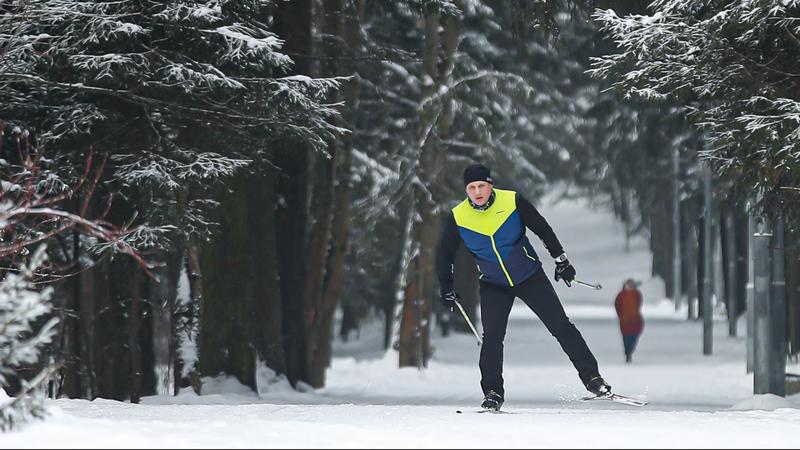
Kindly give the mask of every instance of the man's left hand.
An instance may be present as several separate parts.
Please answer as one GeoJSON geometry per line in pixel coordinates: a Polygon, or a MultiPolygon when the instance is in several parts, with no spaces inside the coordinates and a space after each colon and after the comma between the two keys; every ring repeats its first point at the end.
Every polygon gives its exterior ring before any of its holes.
{"type": "Polygon", "coordinates": [[[571,287],[571,282],[575,279],[576,275],[576,271],[567,258],[560,262],[556,262],[555,275],[554,277],[556,282],[560,281],[562,279],[564,280],[568,287],[571,287]]]}

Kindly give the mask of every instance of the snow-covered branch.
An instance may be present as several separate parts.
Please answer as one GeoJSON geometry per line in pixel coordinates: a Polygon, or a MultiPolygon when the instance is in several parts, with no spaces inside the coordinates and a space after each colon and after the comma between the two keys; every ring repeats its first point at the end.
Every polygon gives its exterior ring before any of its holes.
{"type": "MultiPolygon", "coordinates": [[[[652,15],[631,15],[621,18],[613,10],[597,11],[594,17],[619,46],[619,53],[594,58],[591,75],[614,80],[614,87],[625,96],[656,100],[677,99],[684,102],[689,116],[706,134],[708,148],[702,154],[721,175],[734,175],[742,193],[762,192],[767,203],[779,187],[800,185],[800,101],[797,96],[800,76],[800,61],[797,57],[800,26],[800,0],[784,0],[728,2],[697,2],[682,0],[658,0],[651,3],[652,15]]],[[[773,201],[771,214],[800,214],[797,203],[778,200],[773,201]]]]}
{"type": "Polygon", "coordinates": [[[42,319],[46,319],[52,308],[49,301],[53,288],[47,287],[42,290],[36,290],[32,281],[34,274],[46,261],[45,245],[40,245],[30,258],[30,265],[23,265],[19,268],[20,274],[7,273],[0,285],[0,394],[0,429],[6,431],[20,426],[32,417],[42,417],[45,413],[43,402],[36,390],[40,384],[48,378],[53,369],[52,364],[43,364],[40,372],[30,379],[21,381],[21,388],[14,398],[8,397],[2,388],[7,386],[7,376],[15,376],[17,367],[40,364],[40,356],[42,348],[50,343],[59,318],[51,318],[42,325],[37,325],[42,319]]]}

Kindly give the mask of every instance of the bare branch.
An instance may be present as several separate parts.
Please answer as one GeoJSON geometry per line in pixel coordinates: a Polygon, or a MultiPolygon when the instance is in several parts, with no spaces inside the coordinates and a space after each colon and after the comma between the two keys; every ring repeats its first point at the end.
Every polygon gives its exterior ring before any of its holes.
{"type": "MultiPolygon", "coordinates": [[[[9,258],[13,269],[17,256],[26,254],[31,246],[44,242],[71,230],[106,244],[102,248],[110,251],[130,255],[150,277],[154,277],[149,269],[153,266],[143,258],[143,252],[127,241],[132,236],[141,231],[141,227],[131,227],[136,215],[121,228],[106,221],[114,196],[110,195],[101,216],[93,219],[86,217],[87,209],[108,159],[108,155],[104,156],[88,190],[78,213],[74,213],[58,208],[60,202],[70,199],[84,186],[92,170],[93,151],[90,147],[85,170],[74,188],[68,188],[60,192],[52,192],[53,180],[48,178],[42,183],[42,177],[53,177],[52,173],[42,169],[43,149],[38,147],[35,152],[26,140],[18,151],[22,166],[16,175],[11,167],[0,175],[2,186],[0,193],[0,258],[9,258]]],[[[0,131],[6,130],[7,123],[0,121],[0,131]]],[[[18,135],[18,142],[25,140],[18,135]]]]}

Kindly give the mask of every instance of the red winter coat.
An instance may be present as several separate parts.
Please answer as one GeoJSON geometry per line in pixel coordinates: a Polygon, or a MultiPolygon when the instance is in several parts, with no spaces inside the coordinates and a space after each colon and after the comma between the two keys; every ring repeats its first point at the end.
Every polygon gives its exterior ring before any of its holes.
{"type": "Polygon", "coordinates": [[[615,302],[616,311],[619,318],[620,328],[622,334],[641,334],[643,330],[644,322],[641,312],[642,300],[642,293],[637,289],[623,289],[617,296],[615,302]]]}

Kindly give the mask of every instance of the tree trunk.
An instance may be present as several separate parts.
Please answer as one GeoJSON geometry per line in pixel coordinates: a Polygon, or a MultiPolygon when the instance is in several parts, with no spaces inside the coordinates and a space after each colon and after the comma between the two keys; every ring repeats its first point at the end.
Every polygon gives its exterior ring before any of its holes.
{"type": "Polygon", "coordinates": [[[169,253],[165,251],[159,252],[157,259],[163,263],[163,267],[154,267],[151,271],[158,281],[152,279],[148,280],[149,294],[152,305],[152,338],[153,360],[155,376],[155,393],[160,394],[168,394],[172,391],[177,396],[180,385],[180,370],[175,364],[176,344],[178,337],[175,331],[175,314],[178,284],[180,277],[183,272],[183,249],[177,251],[173,250],[169,253]]]}
{"type": "Polygon", "coordinates": [[[402,316],[400,327],[399,354],[399,367],[416,367],[420,368],[423,366],[422,351],[421,313],[420,306],[421,300],[418,292],[420,284],[419,280],[418,265],[419,257],[414,257],[406,270],[406,276],[408,281],[405,286],[403,299],[402,316]]]}
{"type": "MultiPolygon", "coordinates": [[[[175,382],[175,395],[178,395],[183,376],[183,372],[187,372],[189,384],[199,396],[202,391],[202,375],[199,368],[199,363],[202,352],[202,332],[204,305],[204,289],[201,253],[201,246],[193,234],[189,234],[186,241],[185,264],[189,286],[189,300],[188,311],[178,311],[179,307],[175,297],[172,301],[173,333],[173,343],[183,345],[180,339],[186,339],[192,342],[196,353],[194,361],[178,361],[179,356],[176,347],[170,347],[175,363],[173,367],[175,382]],[[182,319],[187,322],[187,329],[178,329],[179,317],[183,313],[188,315],[182,319]]],[[[177,190],[177,203],[183,217],[187,212],[190,192],[186,190],[177,190]]]]}
{"type": "Polygon", "coordinates": [[[738,318],[747,312],[747,293],[749,262],[749,223],[749,214],[743,206],[739,206],[734,210],[733,215],[735,235],[736,265],[736,289],[735,296],[737,303],[736,311],[738,318]]]}
{"type": "MultiPolygon", "coordinates": [[[[309,381],[312,387],[319,388],[324,386],[325,372],[329,364],[332,333],[332,323],[337,299],[335,297],[332,310],[323,300],[323,283],[328,256],[333,216],[339,147],[339,135],[329,140],[328,147],[328,154],[316,153],[313,157],[312,191],[309,214],[311,224],[308,239],[308,247],[307,278],[305,288],[305,299],[307,311],[309,315],[308,333],[309,355],[309,381]]],[[[342,75],[342,70],[339,58],[343,57],[342,46],[338,44],[344,39],[342,28],[344,22],[345,6],[344,0],[330,0],[323,3],[322,35],[326,37],[322,42],[322,54],[333,59],[329,63],[320,65],[321,71],[320,76],[328,77],[342,75]]],[[[341,94],[338,90],[333,94],[332,103],[341,103],[341,94]]]]}
{"type": "Polygon", "coordinates": [[[415,177],[418,181],[412,186],[414,211],[411,218],[413,224],[411,233],[412,247],[415,251],[411,254],[412,260],[406,267],[408,271],[406,278],[405,295],[400,342],[400,366],[424,367],[429,350],[428,342],[431,304],[432,284],[424,281],[430,276],[424,272],[429,267],[428,258],[431,253],[431,248],[425,248],[426,244],[430,245],[428,231],[432,229],[434,236],[438,236],[439,227],[431,228],[435,224],[432,191],[437,187],[429,183],[434,179],[433,172],[439,170],[441,166],[433,166],[438,143],[435,138],[436,112],[430,101],[437,90],[439,79],[438,70],[440,43],[439,29],[440,25],[440,14],[430,7],[424,17],[424,42],[422,52],[422,75],[420,106],[418,113],[420,128],[419,144],[420,152],[415,177]],[[431,292],[425,289],[431,286],[431,292]]]}
{"type": "Polygon", "coordinates": [[[131,291],[130,308],[128,312],[128,344],[130,355],[131,367],[131,380],[130,399],[131,403],[136,404],[140,403],[142,392],[142,359],[139,339],[141,324],[141,313],[140,309],[141,295],[141,271],[137,266],[133,270],[133,276],[131,282],[131,291]]]}
{"type": "MultiPolygon", "coordinates": [[[[69,279],[68,284],[70,288],[68,308],[75,314],[67,317],[68,323],[65,332],[66,342],[64,347],[73,361],[66,362],[63,386],[64,395],[71,399],[84,398],[84,380],[81,374],[83,373],[81,355],[83,354],[81,341],[82,337],[80,318],[81,299],[80,290],[80,278],[76,276],[69,279]]],[[[80,266],[80,236],[76,230],[72,233],[73,241],[73,263],[76,268],[80,266]]]]}
{"type": "Polygon", "coordinates": [[[704,287],[706,276],[711,276],[705,273],[705,259],[711,256],[706,254],[705,249],[705,242],[708,237],[704,234],[705,226],[705,221],[710,219],[710,218],[705,211],[702,216],[699,217],[697,229],[698,243],[697,269],[698,291],[698,318],[701,318],[705,316],[706,294],[704,287]]]}
{"type": "MultiPolygon", "coordinates": [[[[342,137],[341,147],[337,150],[338,160],[338,179],[335,198],[335,215],[332,220],[332,245],[329,251],[326,266],[326,276],[324,281],[319,319],[321,326],[315,341],[316,354],[311,365],[312,386],[324,387],[326,370],[330,365],[332,354],[332,338],[335,313],[339,303],[344,265],[344,258],[347,252],[353,184],[352,179],[352,159],[355,131],[358,119],[359,83],[357,77],[344,86],[350,91],[345,103],[345,109],[343,114],[344,124],[351,132],[342,137]]],[[[359,0],[355,5],[357,10],[353,13],[354,21],[349,27],[345,27],[345,1],[339,0],[339,10],[334,12],[343,18],[335,22],[337,35],[353,49],[357,52],[357,56],[363,54],[361,28],[364,14],[365,0],[359,0]],[[345,30],[352,30],[348,35],[345,30]]],[[[358,74],[361,65],[360,59],[356,58],[352,66],[347,70],[338,65],[334,71],[335,75],[358,74]]],[[[339,51],[340,56],[344,56],[344,51],[339,51]]]]}
{"type": "MultiPolygon", "coordinates": [[[[186,262],[187,272],[190,288],[191,315],[190,320],[190,330],[187,337],[194,342],[197,360],[192,362],[192,366],[189,370],[188,375],[190,385],[199,396],[202,391],[202,386],[201,375],[198,365],[202,350],[201,342],[204,308],[205,299],[204,292],[201,260],[201,247],[196,238],[191,236],[187,239],[186,252],[186,262]]],[[[180,377],[181,371],[176,368],[176,375],[180,377]]],[[[176,388],[176,396],[178,391],[176,388]]]]}
{"type": "Polygon", "coordinates": [[[412,219],[413,213],[413,208],[410,201],[402,200],[400,205],[403,228],[402,237],[402,251],[400,259],[400,269],[397,273],[398,278],[395,284],[398,292],[395,308],[392,312],[392,317],[396,323],[394,327],[396,331],[392,347],[399,351],[399,367],[418,366],[416,358],[418,354],[414,349],[416,344],[415,333],[416,316],[413,304],[415,281],[410,278],[415,274],[410,268],[413,263],[416,250],[412,236],[413,223],[412,219]]]}
{"type": "Polygon", "coordinates": [[[258,355],[265,365],[280,374],[286,374],[286,356],[284,352],[283,337],[281,291],[278,273],[278,258],[276,248],[274,244],[277,240],[275,222],[275,201],[274,168],[265,169],[249,179],[248,186],[248,200],[250,235],[248,248],[252,261],[253,279],[254,327],[251,338],[258,355]]]}
{"type": "MultiPolygon", "coordinates": [[[[415,250],[412,261],[407,267],[408,272],[404,310],[404,332],[400,341],[401,366],[413,363],[419,367],[426,366],[430,357],[430,327],[433,307],[435,272],[435,255],[440,232],[441,216],[438,207],[443,182],[441,172],[445,159],[440,137],[449,131],[451,116],[448,101],[433,101],[433,97],[444,87],[449,87],[460,34],[460,16],[444,17],[443,37],[440,41],[441,15],[433,7],[429,7],[424,18],[424,41],[422,53],[422,75],[420,107],[418,114],[420,125],[419,145],[420,154],[416,171],[416,181],[413,186],[415,213],[412,217],[414,227],[411,236],[414,241],[412,246],[415,250]],[[414,332],[410,331],[411,326],[408,322],[414,320],[414,332]],[[419,353],[415,355],[404,355],[403,351],[419,353]]],[[[461,8],[460,1],[455,4],[461,8]]]]}
{"type": "Polygon", "coordinates": [[[786,238],[785,243],[787,248],[786,255],[786,285],[788,325],[789,355],[796,359],[800,353],[800,249],[800,231],[795,223],[794,227],[786,226],[786,238]]]}
{"type": "Polygon", "coordinates": [[[305,303],[305,244],[307,220],[306,209],[307,164],[308,150],[304,144],[283,141],[276,149],[276,165],[282,170],[277,179],[276,195],[284,200],[279,202],[276,213],[276,246],[278,255],[283,318],[282,326],[287,368],[286,375],[294,387],[300,381],[309,382],[307,335],[308,314],[305,303]]]}
{"type": "Polygon", "coordinates": [[[53,283],[53,306],[59,318],[56,335],[53,339],[53,347],[54,361],[61,366],[56,371],[54,375],[50,380],[48,386],[48,397],[52,399],[66,397],[71,398],[66,391],[67,371],[63,365],[65,355],[69,354],[70,350],[69,344],[71,327],[68,320],[66,312],[69,308],[71,298],[68,287],[69,283],[62,280],[53,283]]]}
{"type": "Polygon", "coordinates": [[[652,275],[662,278],[665,282],[666,296],[672,298],[672,242],[671,221],[666,209],[669,206],[662,202],[658,202],[650,212],[649,216],[651,234],[650,239],[650,246],[652,253],[652,275]]]}
{"type": "Polygon", "coordinates": [[[687,298],[688,308],[687,319],[692,320],[697,319],[698,284],[697,271],[697,240],[696,227],[697,215],[695,201],[688,201],[682,202],[683,212],[681,216],[683,242],[681,248],[683,267],[682,282],[687,298]]]}
{"type": "Polygon", "coordinates": [[[734,211],[730,210],[720,211],[720,222],[719,229],[720,237],[719,241],[721,248],[723,291],[722,297],[726,308],[728,319],[728,323],[730,336],[735,337],[736,325],[736,321],[739,317],[738,306],[738,302],[736,298],[736,285],[737,281],[731,281],[739,278],[735,261],[736,257],[735,240],[736,233],[735,226],[734,211]]]}
{"type": "Polygon", "coordinates": [[[342,342],[349,342],[351,331],[359,331],[359,325],[354,308],[344,303],[341,308],[342,312],[342,316],[339,330],[337,334],[342,342]]]}
{"type": "MultiPolygon", "coordinates": [[[[300,381],[309,382],[307,327],[309,318],[305,303],[307,230],[308,224],[308,189],[310,148],[308,144],[285,137],[275,144],[274,163],[281,171],[276,182],[276,195],[280,200],[276,214],[276,245],[279,257],[280,288],[282,300],[284,345],[287,363],[287,377],[294,387],[300,381]]],[[[273,17],[273,27],[276,34],[286,42],[282,50],[290,55],[295,62],[293,69],[288,75],[311,75],[312,35],[312,18],[313,8],[311,0],[295,0],[288,2],[277,2],[273,17]]]]}
{"type": "Polygon", "coordinates": [[[82,387],[81,398],[92,400],[96,399],[97,393],[95,355],[95,281],[95,269],[90,269],[78,274],[78,295],[76,312],[80,321],[80,339],[78,343],[79,348],[81,387],[82,387]]]}
{"type": "Polygon", "coordinates": [[[631,194],[629,189],[622,187],[624,188],[620,188],[620,202],[621,220],[624,225],[625,231],[625,245],[624,250],[627,255],[630,251],[630,246],[633,224],[631,198],[631,194]]]}
{"type": "Polygon", "coordinates": [[[127,333],[127,316],[130,312],[126,307],[129,303],[131,292],[131,268],[127,265],[130,261],[104,259],[84,273],[92,273],[91,289],[95,308],[93,314],[94,323],[93,331],[95,341],[93,358],[95,387],[93,396],[122,401],[129,397],[132,368],[127,333]]]}
{"type": "Polygon", "coordinates": [[[395,343],[399,343],[399,336],[397,333],[399,329],[398,314],[399,309],[397,299],[400,283],[403,278],[402,264],[404,260],[403,255],[398,255],[392,263],[394,267],[391,273],[398,274],[393,280],[393,284],[385,292],[381,304],[384,317],[384,343],[383,347],[386,351],[393,347],[395,343]]]}
{"type": "Polygon", "coordinates": [[[250,251],[251,241],[249,234],[248,200],[247,195],[248,190],[246,176],[240,173],[227,179],[216,197],[220,203],[217,213],[220,232],[202,248],[201,260],[202,274],[202,305],[201,328],[198,343],[199,351],[197,371],[204,376],[215,376],[221,373],[236,377],[243,385],[256,389],[255,372],[256,368],[250,334],[255,328],[253,301],[253,280],[254,276],[250,251]]]}

